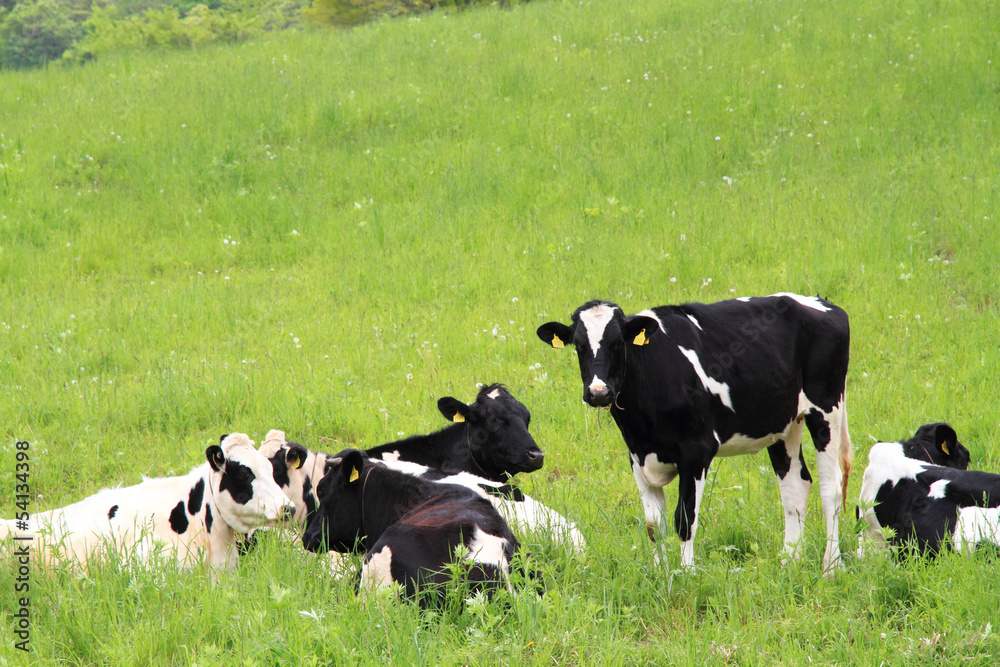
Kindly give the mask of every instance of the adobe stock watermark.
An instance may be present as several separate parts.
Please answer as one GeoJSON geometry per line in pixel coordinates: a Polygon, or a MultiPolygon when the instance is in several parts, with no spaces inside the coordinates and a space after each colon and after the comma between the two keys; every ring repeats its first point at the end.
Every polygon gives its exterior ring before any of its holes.
{"type": "Polygon", "coordinates": [[[31,536],[26,534],[29,529],[30,469],[30,444],[26,441],[17,441],[15,445],[15,466],[14,470],[15,484],[15,532],[13,538],[13,554],[16,567],[14,586],[16,610],[12,613],[14,634],[17,639],[13,644],[16,649],[28,652],[30,642],[30,547],[31,536]]]}

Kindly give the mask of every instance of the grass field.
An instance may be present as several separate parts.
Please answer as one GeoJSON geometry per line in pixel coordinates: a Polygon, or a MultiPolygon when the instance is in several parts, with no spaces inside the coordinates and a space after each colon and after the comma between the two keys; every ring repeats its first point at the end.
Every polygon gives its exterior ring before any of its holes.
{"type": "MultiPolygon", "coordinates": [[[[997,561],[985,554],[898,564],[886,557],[852,561],[832,580],[821,577],[822,521],[814,489],[802,562],[781,566],[782,510],[766,456],[718,460],[710,473],[692,573],[678,571],[679,543],[669,540],[669,567],[655,568],[624,444],[608,413],[584,407],[575,354],[551,350],[535,337],[534,328],[600,296],[632,313],[656,305],[786,291],[827,296],[850,313],[853,339],[848,401],[856,464],[849,497],[856,498],[870,443],[907,437],[923,422],[946,420],[954,426],[978,468],[999,472],[997,396],[1000,378],[997,270],[1000,205],[1000,6],[992,2],[596,1],[558,2],[380,22],[350,31],[275,34],[267,41],[187,52],[122,54],[75,68],[0,73],[0,517],[14,514],[15,440],[30,442],[32,511],[58,507],[115,484],[189,470],[222,432],[245,431],[259,442],[272,427],[313,448],[365,447],[445,426],[434,404],[441,395],[473,400],[477,382],[503,382],[532,412],[532,432],[547,454],[545,469],[519,481],[529,494],[578,520],[591,548],[581,562],[537,536],[525,539],[546,574],[547,593],[435,613],[391,601],[365,604],[294,543],[271,540],[213,587],[205,573],[100,566],[84,578],[64,571],[31,573],[31,654],[13,649],[14,586],[0,584],[0,664],[665,664],[997,664],[1000,640],[993,628],[1000,591],[997,561]]],[[[853,553],[857,531],[850,503],[841,522],[843,550],[853,553]]],[[[0,581],[13,581],[16,565],[5,560],[0,581]]]]}

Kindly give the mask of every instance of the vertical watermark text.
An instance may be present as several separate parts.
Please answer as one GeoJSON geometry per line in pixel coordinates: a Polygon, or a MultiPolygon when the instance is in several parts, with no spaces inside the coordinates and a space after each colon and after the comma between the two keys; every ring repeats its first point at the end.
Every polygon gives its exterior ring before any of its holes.
{"type": "Polygon", "coordinates": [[[27,652],[29,648],[30,636],[30,554],[29,546],[32,538],[28,533],[30,528],[29,516],[30,486],[30,444],[26,441],[17,441],[15,447],[15,505],[16,509],[14,521],[15,529],[13,536],[13,552],[16,569],[14,585],[16,609],[13,614],[14,634],[17,640],[14,644],[15,648],[27,652]]]}

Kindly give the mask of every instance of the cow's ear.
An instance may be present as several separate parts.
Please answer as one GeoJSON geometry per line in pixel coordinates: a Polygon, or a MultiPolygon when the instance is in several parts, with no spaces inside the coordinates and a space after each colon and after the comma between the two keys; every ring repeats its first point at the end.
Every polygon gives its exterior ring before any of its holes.
{"type": "Polygon", "coordinates": [[[935,431],[935,444],[945,456],[950,456],[957,451],[957,433],[947,424],[942,423],[938,425],[935,431]]]}
{"type": "Polygon", "coordinates": [[[359,450],[351,450],[344,455],[340,464],[341,474],[343,474],[350,485],[360,479],[360,475],[364,465],[364,456],[359,450]]]}
{"type": "Polygon", "coordinates": [[[573,344],[573,328],[558,322],[549,322],[540,326],[536,331],[539,338],[544,342],[557,349],[561,349],[568,344],[573,344]]]}
{"type": "Polygon", "coordinates": [[[226,461],[225,455],[221,447],[217,445],[212,445],[205,450],[206,458],[214,471],[219,472],[224,468],[226,461]]]}
{"type": "Polygon", "coordinates": [[[226,433],[227,434],[222,434],[219,439],[219,440],[220,446],[230,434],[226,433]]]}
{"type": "Polygon", "coordinates": [[[294,444],[289,446],[285,456],[286,464],[289,469],[298,469],[302,467],[307,457],[307,451],[302,445],[294,444]]]}
{"type": "Polygon", "coordinates": [[[442,397],[437,402],[439,410],[444,417],[450,421],[458,423],[467,421],[471,411],[469,406],[455,398],[451,397],[442,397]]]}
{"type": "Polygon", "coordinates": [[[657,321],[652,318],[644,316],[634,316],[627,322],[623,328],[623,336],[626,342],[636,345],[644,345],[648,344],[650,339],[655,333],[659,331],[659,325],[657,321]]]}

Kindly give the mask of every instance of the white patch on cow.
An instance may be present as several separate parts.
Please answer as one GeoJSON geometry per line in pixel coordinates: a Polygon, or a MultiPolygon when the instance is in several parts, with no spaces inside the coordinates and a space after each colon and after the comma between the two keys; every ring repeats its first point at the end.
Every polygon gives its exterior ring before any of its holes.
{"type": "MultiPolygon", "coordinates": [[[[775,297],[788,297],[796,301],[801,305],[823,312],[832,310],[828,306],[824,305],[818,297],[809,297],[791,293],[783,292],[773,294],[768,296],[775,297]]],[[[742,302],[749,302],[752,297],[739,297],[735,299],[742,302]]]]}
{"type": "Polygon", "coordinates": [[[679,346],[678,348],[686,358],[690,361],[704,388],[711,393],[719,397],[722,403],[731,410],[735,412],[730,396],[730,390],[728,384],[719,381],[708,376],[704,369],[696,352],[692,350],[679,346]]]}
{"type": "Polygon", "coordinates": [[[615,312],[615,308],[603,303],[594,306],[580,313],[580,320],[586,331],[592,352],[596,355],[600,347],[600,344],[607,326],[613,318],[615,312]]]}
{"type": "Polygon", "coordinates": [[[635,315],[638,316],[648,317],[656,321],[662,333],[666,333],[666,329],[660,319],[653,310],[646,309],[640,312],[635,315]]]}
{"type": "Polygon", "coordinates": [[[694,316],[690,314],[687,314],[687,317],[698,329],[703,331],[703,330],[700,324],[694,316]]]}
{"type": "Polygon", "coordinates": [[[823,312],[831,311],[831,308],[823,304],[819,297],[811,296],[804,296],[792,293],[783,292],[769,295],[773,297],[787,297],[793,299],[801,305],[816,310],[823,312]]]}
{"type": "Polygon", "coordinates": [[[595,375],[589,386],[590,391],[595,392],[603,392],[606,388],[606,383],[595,375]]]}
{"type": "Polygon", "coordinates": [[[945,498],[946,489],[950,481],[941,479],[934,482],[930,485],[929,490],[928,497],[934,499],[941,499],[945,498]]]}
{"type": "Polygon", "coordinates": [[[391,452],[383,452],[381,456],[383,461],[398,461],[400,457],[400,454],[398,450],[395,450],[391,452]]]}
{"type": "Polygon", "coordinates": [[[646,456],[641,468],[643,476],[649,484],[662,487],[667,485],[676,477],[678,473],[676,464],[668,462],[661,462],[656,453],[651,453],[646,456]]]}
{"type": "Polygon", "coordinates": [[[378,552],[374,553],[368,561],[363,565],[361,573],[361,588],[383,588],[393,586],[393,579],[391,574],[392,554],[390,547],[386,545],[378,552]]]}
{"type": "Polygon", "coordinates": [[[957,550],[964,553],[971,554],[980,542],[1000,544],[1000,508],[967,507],[960,509],[953,541],[957,550]]]}
{"type": "Polygon", "coordinates": [[[500,389],[498,388],[486,395],[490,398],[493,399],[497,399],[500,395],[500,389]]]}
{"type": "Polygon", "coordinates": [[[508,543],[506,539],[487,533],[477,526],[472,539],[468,545],[469,552],[467,558],[472,561],[494,565],[500,568],[506,574],[508,570],[507,558],[504,551],[508,543]]]}

